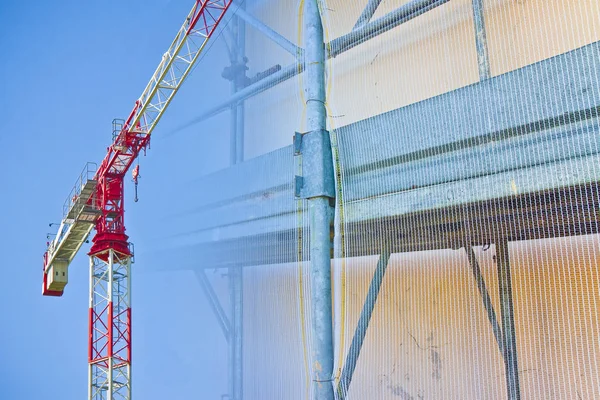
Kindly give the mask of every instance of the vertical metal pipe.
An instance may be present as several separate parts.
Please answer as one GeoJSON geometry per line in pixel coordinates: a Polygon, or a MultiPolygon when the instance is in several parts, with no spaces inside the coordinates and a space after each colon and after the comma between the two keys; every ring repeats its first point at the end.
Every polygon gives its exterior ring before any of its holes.
{"type": "Polygon", "coordinates": [[[509,400],[520,400],[520,388],[518,372],[517,351],[516,338],[512,297],[512,290],[508,244],[507,240],[498,240],[496,247],[496,254],[498,270],[498,277],[501,309],[502,323],[504,356],[508,397],[509,400]]]}
{"type": "MultiPolygon", "coordinates": [[[[312,364],[313,396],[314,400],[333,400],[334,394],[332,381],[333,367],[333,354],[331,276],[331,243],[330,230],[333,220],[333,210],[330,204],[330,198],[326,196],[309,197],[310,244],[311,303],[312,309],[312,364]]],[[[322,135],[326,129],[325,88],[325,51],[323,29],[318,0],[305,0],[303,11],[306,76],[304,82],[304,88],[306,101],[307,129],[310,133],[320,131],[322,135]]],[[[324,173],[322,170],[312,171],[306,169],[305,174],[324,173]]]]}
{"type": "MultiPolygon", "coordinates": [[[[230,163],[231,165],[243,162],[244,154],[244,98],[231,103],[230,126],[231,126],[230,141],[230,163]]],[[[232,66],[236,66],[242,62],[245,56],[245,23],[236,16],[232,20],[231,27],[233,34],[232,52],[230,59],[232,66]]],[[[237,75],[231,82],[231,91],[233,95],[242,88],[240,85],[240,80],[237,75]]],[[[243,11],[244,3],[241,3],[238,8],[243,11]]]]}
{"type": "Polygon", "coordinates": [[[313,395],[315,400],[333,400],[333,386],[332,382],[333,366],[332,308],[330,258],[331,245],[329,228],[332,217],[332,209],[329,204],[329,199],[325,197],[309,198],[310,230],[310,264],[311,286],[312,326],[312,367],[313,395]]]}
{"type": "Polygon", "coordinates": [[[233,331],[234,333],[232,338],[233,352],[233,400],[242,400],[243,396],[243,293],[242,268],[236,268],[232,277],[233,295],[233,331]]]}
{"type": "Polygon", "coordinates": [[[236,163],[240,163],[244,161],[244,126],[245,112],[244,101],[240,101],[238,104],[236,116],[237,116],[236,141],[236,163]]]}
{"type": "MultiPolygon", "coordinates": [[[[228,345],[228,400],[235,400],[234,392],[235,390],[235,367],[236,339],[238,334],[236,320],[235,321],[237,300],[236,291],[236,269],[230,267],[227,274],[229,282],[229,304],[231,320],[228,345]]],[[[236,138],[237,118],[237,102],[231,106],[230,123],[230,165],[236,164],[237,144],[236,138]]],[[[235,83],[232,81],[232,92],[235,92],[235,83]]],[[[235,29],[236,20],[235,17],[232,23],[235,29]]]]}
{"type": "MultiPolygon", "coordinates": [[[[243,277],[241,268],[229,268],[229,275],[230,283],[231,317],[230,344],[231,389],[230,393],[232,400],[243,400],[243,277]]],[[[230,154],[231,164],[243,163],[244,145],[244,101],[242,100],[232,105],[231,122],[231,150],[230,154]]],[[[233,22],[234,38],[232,64],[238,65],[243,62],[245,55],[245,24],[240,18],[234,17],[233,22]]],[[[240,90],[240,80],[238,75],[232,82],[232,94],[240,90]]],[[[243,10],[244,2],[238,7],[243,10]]]]}
{"type": "Polygon", "coordinates": [[[234,299],[233,316],[234,334],[232,342],[234,348],[233,357],[233,400],[243,400],[243,290],[242,269],[237,267],[233,276],[233,291],[234,299]]]}
{"type": "Polygon", "coordinates": [[[489,292],[486,286],[484,278],[472,247],[470,244],[466,244],[465,249],[475,279],[490,323],[501,353],[504,355],[502,334],[501,329],[496,316],[489,292]]]}
{"type": "MultiPolygon", "coordinates": [[[[236,349],[236,339],[238,334],[236,320],[235,321],[237,300],[236,291],[236,268],[228,268],[229,290],[230,310],[231,322],[229,334],[228,359],[228,391],[230,400],[235,400],[234,394],[235,380],[235,363],[234,361],[236,349]]],[[[237,102],[231,106],[230,125],[230,165],[236,164],[237,154],[237,102]]],[[[235,90],[235,82],[231,83],[233,93],[235,90]]],[[[234,18],[232,25],[236,23],[234,18]]]]}
{"type": "Polygon", "coordinates": [[[391,252],[387,249],[383,249],[381,254],[368,291],[358,323],[347,356],[340,379],[339,385],[337,389],[338,393],[338,399],[345,400],[360,353],[362,346],[369,324],[387,268],[391,252]]]}
{"type": "MultiPolygon", "coordinates": [[[[244,100],[238,101],[235,136],[236,146],[236,163],[240,163],[244,161],[244,144],[245,122],[245,107],[244,100]]],[[[242,61],[245,57],[246,35],[246,25],[243,20],[238,19],[237,46],[238,61],[242,61]]],[[[238,9],[243,11],[245,7],[245,3],[242,3],[238,9]]],[[[241,87],[236,86],[234,91],[238,91],[241,87]]]]}
{"type": "Polygon", "coordinates": [[[475,33],[476,47],[480,80],[481,81],[488,79],[491,75],[485,25],[484,16],[483,0],[472,0],[473,7],[474,23],[475,33]]]}
{"type": "MultiPolygon", "coordinates": [[[[238,104],[236,101],[230,108],[230,124],[231,128],[230,137],[230,165],[236,164],[237,160],[238,148],[237,150],[238,143],[237,136],[237,124],[238,104]]],[[[234,82],[231,84],[232,88],[232,93],[235,93],[235,84],[234,82]]]]}
{"type": "Polygon", "coordinates": [[[305,50],[306,76],[304,89],[305,93],[307,113],[307,130],[311,131],[326,130],[325,89],[325,49],[324,42],[323,27],[318,4],[318,0],[306,0],[304,3],[304,40],[306,48],[305,50]]]}

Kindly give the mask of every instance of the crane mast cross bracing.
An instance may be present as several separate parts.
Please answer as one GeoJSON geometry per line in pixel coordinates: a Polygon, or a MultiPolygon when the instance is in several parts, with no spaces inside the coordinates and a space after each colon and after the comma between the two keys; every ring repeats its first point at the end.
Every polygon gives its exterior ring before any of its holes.
{"type": "Polygon", "coordinates": [[[133,255],[132,247],[125,232],[124,217],[124,177],[140,153],[148,148],[151,134],[231,5],[232,0],[196,0],[185,20],[127,119],[116,133],[99,167],[89,163],[79,177],[63,208],[63,218],[55,238],[48,243],[43,259],[43,296],[61,296],[68,281],[68,266],[87,239],[92,229],[96,229],[90,251],[89,343],[88,355],[89,371],[88,400],[131,399],[131,290],[130,271],[133,255]]]}

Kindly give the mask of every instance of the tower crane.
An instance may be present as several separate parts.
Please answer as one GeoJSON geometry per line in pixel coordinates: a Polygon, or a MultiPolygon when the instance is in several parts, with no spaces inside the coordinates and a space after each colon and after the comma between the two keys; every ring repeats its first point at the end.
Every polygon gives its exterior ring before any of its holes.
{"type": "MultiPolygon", "coordinates": [[[[145,153],[149,146],[151,134],[231,5],[232,0],[195,0],[192,8],[143,92],[125,121],[113,123],[113,141],[100,165],[88,163],[78,178],[63,207],[63,218],[54,239],[48,243],[43,258],[43,281],[42,294],[48,296],[61,296],[68,281],[68,267],[93,229],[96,230],[89,253],[90,263],[88,362],[88,400],[131,399],[131,348],[132,340],[131,317],[131,269],[134,253],[125,231],[124,216],[124,178],[141,151],[145,153]]],[[[134,168],[134,180],[138,181],[139,169],[134,168]]]]}

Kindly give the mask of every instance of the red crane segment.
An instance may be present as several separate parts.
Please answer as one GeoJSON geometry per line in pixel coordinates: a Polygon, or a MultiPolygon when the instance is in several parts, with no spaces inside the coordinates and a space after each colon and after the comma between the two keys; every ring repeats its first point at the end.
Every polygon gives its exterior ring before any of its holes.
{"type": "Polygon", "coordinates": [[[124,178],[130,167],[142,150],[146,149],[150,142],[150,134],[140,129],[139,123],[134,129],[131,124],[133,119],[140,108],[140,103],[138,99],[133,110],[119,133],[110,147],[96,174],[95,178],[97,182],[96,195],[89,201],[96,202],[95,206],[100,210],[101,214],[96,223],[96,233],[93,239],[93,244],[90,250],[90,255],[101,253],[111,248],[124,255],[130,255],[128,244],[128,237],[125,233],[124,216],[124,178]]]}
{"type": "Polygon", "coordinates": [[[123,254],[129,254],[127,243],[128,238],[125,234],[123,199],[123,190],[124,176],[141,151],[146,149],[149,143],[151,133],[183,81],[229,7],[232,0],[204,1],[196,0],[194,7],[171,45],[170,50],[164,55],[160,64],[139,100],[137,100],[133,109],[101,164],[95,178],[98,182],[95,200],[102,213],[96,224],[96,232],[90,254],[95,254],[111,248],[123,254]],[[201,39],[199,43],[189,39],[195,36],[201,39]]]}

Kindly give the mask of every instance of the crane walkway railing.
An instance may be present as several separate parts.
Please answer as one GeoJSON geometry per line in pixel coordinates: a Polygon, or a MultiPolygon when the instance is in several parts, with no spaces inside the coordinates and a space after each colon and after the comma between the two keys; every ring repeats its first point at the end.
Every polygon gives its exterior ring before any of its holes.
{"type": "Polygon", "coordinates": [[[97,182],[94,178],[97,168],[96,163],[87,163],[78,177],[69,195],[63,205],[63,217],[57,234],[54,240],[49,243],[47,250],[47,258],[46,271],[50,269],[52,264],[55,259],[68,263],[71,261],[91,231],[95,222],[101,214],[101,211],[94,200],[97,182]]]}
{"type": "MultiPolygon", "coordinates": [[[[73,223],[85,208],[90,214],[94,214],[94,208],[99,212],[94,201],[90,201],[95,192],[97,182],[94,178],[97,170],[97,164],[88,162],[83,169],[70,192],[63,205],[63,219],[69,223],[73,223]]],[[[85,217],[87,221],[88,216],[85,217]]]]}

